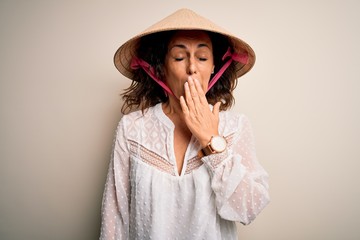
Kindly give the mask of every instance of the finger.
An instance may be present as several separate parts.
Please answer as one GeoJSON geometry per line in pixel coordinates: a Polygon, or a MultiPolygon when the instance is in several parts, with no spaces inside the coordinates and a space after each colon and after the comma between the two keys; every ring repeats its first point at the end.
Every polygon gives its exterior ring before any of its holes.
{"type": "Polygon", "coordinates": [[[197,81],[193,79],[195,78],[189,77],[189,81],[188,79],[192,100],[193,100],[194,108],[192,109],[196,114],[200,114],[203,110],[202,111],[203,106],[200,100],[200,99],[195,82],[197,81]]]}
{"type": "Polygon", "coordinates": [[[198,80],[195,80],[191,77],[189,77],[188,80],[190,92],[194,102],[199,102],[199,95],[197,90],[196,81],[198,80]]]}
{"type": "Polygon", "coordinates": [[[218,102],[214,105],[213,110],[213,114],[217,117],[218,117],[220,109],[221,103],[222,102],[218,102]]]}
{"type": "Polygon", "coordinates": [[[195,79],[195,85],[198,95],[199,99],[202,104],[208,105],[208,102],[206,98],[205,93],[199,81],[200,80],[195,79]]]}
{"type": "Polygon", "coordinates": [[[194,104],[191,94],[189,84],[187,81],[184,85],[185,92],[185,96],[186,104],[189,110],[190,111],[194,109],[194,104]]]}
{"type": "Polygon", "coordinates": [[[189,114],[189,110],[185,100],[184,96],[180,96],[180,105],[184,114],[187,115],[189,114]]]}

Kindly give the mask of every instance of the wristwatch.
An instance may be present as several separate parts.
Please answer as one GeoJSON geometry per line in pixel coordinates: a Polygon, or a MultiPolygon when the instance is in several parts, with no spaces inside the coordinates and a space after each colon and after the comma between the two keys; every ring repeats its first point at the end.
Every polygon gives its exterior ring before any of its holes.
{"type": "Polygon", "coordinates": [[[212,136],[209,143],[208,143],[206,147],[202,149],[203,154],[206,156],[211,155],[209,154],[219,153],[223,152],[226,148],[227,147],[227,143],[225,138],[220,136],[212,136]]]}

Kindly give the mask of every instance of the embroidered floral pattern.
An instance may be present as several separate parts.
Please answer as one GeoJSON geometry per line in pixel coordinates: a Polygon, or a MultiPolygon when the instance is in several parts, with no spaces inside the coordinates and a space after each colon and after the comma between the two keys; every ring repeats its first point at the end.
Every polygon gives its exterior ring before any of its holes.
{"type": "Polygon", "coordinates": [[[194,157],[188,160],[188,162],[186,168],[185,174],[188,174],[200,167],[203,163],[201,160],[202,159],[198,156],[194,157]]]}
{"type": "Polygon", "coordinates": [[[129,139],[130,147],[130,152],[136,156],[144,162],[152,166],[161,171],[169,174],[175,176],[174,170],[174,166],[165,159],[154,152],[146,148],[134,141],[130,140],[129,139]]]}

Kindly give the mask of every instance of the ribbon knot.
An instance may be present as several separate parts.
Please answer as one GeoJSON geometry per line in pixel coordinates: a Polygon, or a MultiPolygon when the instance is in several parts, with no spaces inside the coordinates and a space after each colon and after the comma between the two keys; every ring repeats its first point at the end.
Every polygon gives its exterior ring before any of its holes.
{"type": "Polygon", "coordinates": [[[233,61],[239,62],[243,64],[247,64],[248,62],[248,52],[239,54],[235,52],[233,53],[232,54],[231,49],[232,48],[228,47],[227,52],[223,55],[222,60],[224,61],[228,58],[229,58],[227,61],[221,68],[213,77],[210,81],[208,87],[208,91],[209,91],[222,75],[232,62],[233,61]]]}
{"type": "Polygon", "coordinates": [[[229,57],[234,61],[239,62],[243,64],[247,64],[248,62],[248,53],[239,53],[241,54],[235,53],[231,53],[231,51],[230,46],[227,51],[222,58],[223,62],[227,57],[229,57]]]}

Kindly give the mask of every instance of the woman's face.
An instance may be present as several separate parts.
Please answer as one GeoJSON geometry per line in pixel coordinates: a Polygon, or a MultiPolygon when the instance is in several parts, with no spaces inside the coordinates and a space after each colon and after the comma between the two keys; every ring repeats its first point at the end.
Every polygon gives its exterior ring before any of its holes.
{"type": "Polygon", "coordinates": [[[207,90],[209,80],[214,68],[213,49],[211,40],[207,33],[203,31],[177,31],[170,40],[168,47],[168,51],[165,57],[165,80],[167,84],[173,92],[176,97],[178,98],[184,94],[184,85],[189,76],[199,81],[205,93],[207,90]]]}

